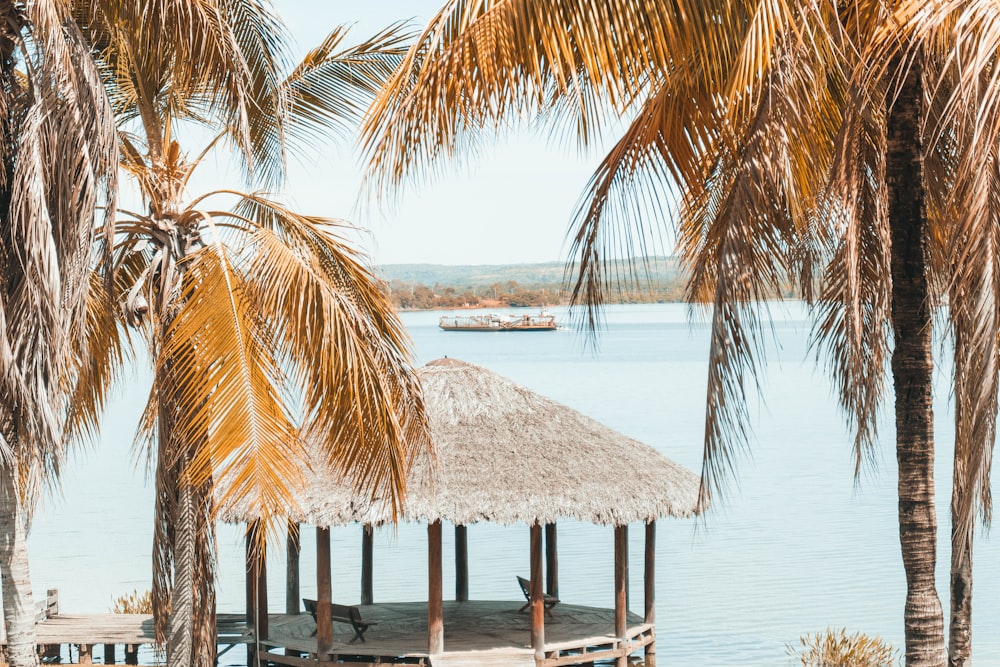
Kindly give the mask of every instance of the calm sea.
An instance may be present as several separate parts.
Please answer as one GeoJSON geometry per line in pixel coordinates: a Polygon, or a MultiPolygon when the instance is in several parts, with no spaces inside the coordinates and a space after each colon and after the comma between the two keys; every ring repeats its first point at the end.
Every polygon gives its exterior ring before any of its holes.
{"type": "MultiPolygon", "coordinates": [[[[803,634],[831,627],[876,634],[901,648],[904,582],[897,535],[892,419],[883,419],[878,465],[854,482],[849,434],[835,404],[830,383],[808,348],[809,326],[803,310],[774,310],[776,343],[769,347],[760,400],[751,401],[755,443],[740,463],[738,480],[704,520],[663,520],[658,527],[657,578],[658,653],[661,664],[721,666],[792,665],[785,649],[803,634]]],[[[690,321],[683,305],[610,306],[596,351],[574,330],[513,335],[445,332],[436,327],[440,312],[403,314],[421,363],[447,355],[480,364],[645,442],[696,472],[700,469],[708,346],[708,325],[690,321]]],[[[139,370],[109,404],[99,444],[73,455],[65,468],[61,493],[47,499],[35,519],[30,541],[35,592],[58,587],[64,612],[107,612],[116,596],[149,587],[153,498],[143,457],[131,453],[132,436],[149,387],[148,371],[139,370]]],[[[560,524],[560,597],[577,604],[613,606],[613,534],[609,528],[567,522],[560,524]]],[[[517,599],[520,595],[514,576],[528,571],[528,529],[483,524],[469,528],[471,597],[483,599],[517,599]]],[[[376,533],[375,600],[425,600],[426,532],[423,526],[406,525],[376,533]]],[[[987,535],[976,544],[973,646],[977,664],[1000,664],[1000,549],[987,535]]],[[[952,429],[947,367],[937,376],[937,473],[940,539],[947,543],[952,429]]],[[[241,529],[225,525],[219,535],[219,611],[240,612],[244,604],[241,529]]],[[[354,601],[359,597],[360,527],[333,530],[334,597],[354,601]]],[[[642,529],[631,530],[631,600],[641,610],[642,529]]],[[[314,531],[303,530],[303,595],[314,594],[314,531]]],[[[273,611],[283,610],[282,549],[274,549],[269,592],[273,611]]],[[[948,554],[945,543],[939,550],[938,586],[947,607],[948,554]]],[[[451,535],[445,530],[445,564],[451,563],[451,535]]],[[[445,592],[454,590],[451,569],[445,565],[445,592]]]]}

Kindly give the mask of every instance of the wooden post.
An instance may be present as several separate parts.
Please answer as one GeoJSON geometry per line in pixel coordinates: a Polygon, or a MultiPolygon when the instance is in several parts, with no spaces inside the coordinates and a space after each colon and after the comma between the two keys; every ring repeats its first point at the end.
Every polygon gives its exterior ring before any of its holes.
{"type": "Polygon", "coordinates": [[[469,597],[468,552],[467,539],[467,526],[463,525],[455,525],[455,552],[456,588],[455,599],[458,601],[467,601],[469,597]]]}
{"type": "Polygon", "coordinates": [[[428,523],[428,654],[433,655],[442,653],[444,649],[443,600],[442,575],[442,531],[441,520],[428,523]]]}
{"type": "Polygon", "coordinates": [[[80,644],[78,647],[78,664],[85,665],[93,664],[91,649],[91,645],[87,644],[80,644]]]}
{"type": "Polygon", "coordinates": [[[361,594],[361,605],[373,605],[373,526],[365,523],[363,527],[362,544],[361,594]]]}
{"type": "Polygon", "coordinates": [[[329,528],[316,527],[316,534],[317,600],[317,650],[320,662],[331,652],[333,640],[333,630],[331,609],[332,593],[331,570],[331,551],[330,532],[329,528]]]}
{"type": "Polygon", "coordinates": [[[530,527],[530,609],[531,631],[531,644],[534,649],[536,662],[544,658],[545,633],[544,628],[544,610],[542,548],[542,524],[536,523],[530,527]]]}
{"type": "Polygon", "coordinates": [[[286,606],[285,613],[289,615],[298,615],[300,611],[300,558],[301,548],[300,527],[298,523],[289,520],[287,530],[286,553],[286,606]]]}
{"type": "Polygon", "coordinates": [[[546,591],[550,596],[559,598],[558,565],[557,530],[555,522],[545,524],[545,546],[546,568],[546,591]]]}
{"type": "Polygon", "coordinates": [[[115,664],[116,660],[115,651],[115,644],[104,644],[103,649],[103,663],[106,665],[115,664]]]}
{"type": "MultiPolygon", "coordinates": [[[[615,575],[614,579],[615,587],[615,635],[620,645],[624,646],[627,629],[627,599],[628,577],[628,525],[622,525],[614,527],[614,536],[615,540],[614,549],[615,575]]],[[[627,656],[623,655],[616,658],[616,667],[627,667],[627,656]]]]}
{"type": "MultiPolygon", "coordinates": [[[[644,579],[644,622],[648,624],[655,624],[655,555],[656,523],[655,520],[646,523],[645,532],[644,579]]],[[[648,644],[645,648],[646,667],[655,667],[655,641],[648,644]]]]}
{"type": "Polygon", "coordinates": [[[125,665],[138,665],[138,657],[139,645],[125,645],[125,665]]]}
{"type": "MultiPolygon", "coordinates": [[[[257,637],[256,628],[256,606],[258,602],[257,586],[258,582],[254,562],[254,524],[249,524],[245,541],[245,562],[246,574],[245,585],[246,607],[246,619],[247,627],[253,630],[253,634],[257,637]]],[[[259,663],[258,659],[256,642],[247,642],[247,667],[257,667],[259,663]]],[[[126,664],[138,664],[128,662],[129,655],[126,651],[126,664]]]]}
{"type": "MultiPolygon", "coordinates": [[[[266,640],[269,636],[268,598],[267,583],[266,554],[266,539],[258,533],[257,537],[261,540],[259,557],[256,561],[256,586],[257,600],[256,611],[257,615],[256,624],[258,639],[266,640]]],[[[261,530],[259,524],[255,531],[261,530]]]]}

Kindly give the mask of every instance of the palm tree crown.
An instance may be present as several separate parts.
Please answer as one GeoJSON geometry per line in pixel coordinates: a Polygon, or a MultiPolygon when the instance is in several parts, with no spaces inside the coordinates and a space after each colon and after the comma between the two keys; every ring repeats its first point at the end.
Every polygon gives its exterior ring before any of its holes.
{"type": "MultiPolygon", "coordinates": [[[[636,0],[451,0],[431,21],[366,119],[363,142],[369,156],[369,184],[380,194],[498,130],[502,119],[534,118],[587,143],[623,116],[628,126],[594,173],[573,222],[573,251],[581,264],[573,300],[587,305],[591,325],[611,279],[605,259],[642,253],[656,240],[657,222],[674,234],[689,276],[688,299],[713,306],[702,486],[705,501],[718,493],[750,439],[745,394],[763,368],[761,304],[793,280],[816,311],[816,343],[826,351],[842,404],[854,428],[857,469],[870,458],[891,357],[896,393],[901,535],[910,589],[907,612],[907,664],[939,664],[944,658],[934,580],[933,438],[930,405],[921,398],[930,392],[930,312],[940,305],[955,343],[956,453],[954,494],[953,573],[969,565],[974,517],[990,513],[988,478],[997,409],[997,315],[1000,305],[995,196],[996,162],[996,8],[990,3],[850,2],[643,2],[636,0]]],[[[952,614],[952,658],[959,665],[969,648],[955,624],[964,614],[952,614]]]]}
{"type": "Polygon", "coordinates": [[[138,434],[156,462],[157,498],[153,590],[158,636],[166,640],[170,664],[211,664],[214,657],[214,517],[232,504],[252,508],[261,541],[282,529],[301,480],[307,447],[320,452],[359,484],[360,490],[398,507],[405,490],[406,473],[414,452],[429,445],[418,384],[411,369],[408,339],[365,258],[350,246],[350,225],[330,218],[299,214],[265,191],[228,189],[192,196],[188,190],[192,175],[212,149],[229,146],[252,186],[280,186],[287,153],[350,126],[401,57],[403,35],[395,27],[355,46],[344,46],[345,29],[338,28],[297,67],[287,66],[283,28],[265,3],[222,0],[213,3],[81,4],[80,19],[97,51],[119,123],[122,168],[139,187],[145,211],[122,211],[101,252],[108,258],[95,279],[113,283],[109,303],[94,305],[91,336],[105,342],[105,354],[91,356],[79,393],[81,407],[74,424],[81,428],[92,426],[106,386],[127,349],[128,328],[140,329],[150,352],[156,378],[138,434]],[[179,142],[192,127],[209,137],[201,154],[191,158],[179,142]]]}

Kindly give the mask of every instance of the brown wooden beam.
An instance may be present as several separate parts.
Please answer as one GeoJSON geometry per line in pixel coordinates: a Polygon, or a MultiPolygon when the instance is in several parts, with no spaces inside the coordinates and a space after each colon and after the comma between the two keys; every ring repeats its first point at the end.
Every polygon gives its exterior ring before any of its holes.
{"type": "Polygon", "coordinates": [[[331,612],[332,591],[331,574],[331,551],[330,532],[329,528],[316,527],[317,605],[317,650],[321,663],[331,651],[333,640],[333,628],[331,612]]]}
{"type": "Polygon", "coordinates": [[[534,649],[536,661],[544,659],[544,647],[545,641],[544,618],[543,572],[542,557],[542,527],[538,522],[530,527],[530,607],[531,629],[531,644],[534,649]]]}
{"type": "Polygon", "coordinates": [[[361,599],[361,605],[373,605],[373,525],[364,523],[362,535],[361,599]]]}
{"type": "MultiPolygon", "coordinates": [[[[623,525],[614,527],[614,553],[615,575],[614,579],[615,587],[615,635],[621,644],[626,640],[627,626],[627,599],[628,577],[628,525],[623,525]]],[[[621,656],[616,659],[616,667],[627,667],[627,656],[621,656]]]]}
{"type": "Polygon", "coordinates": [[[257,638],[266,640],[269,637],[268,594],[266,560],[266,541],[262,536],[259,556],[256,562],[256,576],[257,580],[256,585],[257,600],[256,611],[257,617],[255,626],[257,631],[257,638]]]}
{"type": "MultiPolygon", "coordinates": [[[[258,578],[256,572],[254,549],[255,549],[255,524],[252,523],[248,525],[245,541],[245,565],[246,571],[245,576],[246,620],[247,626],[253,630],[256,637],[256,609],[258,602],[258,596],[257,592],[258,578]]],[[[247,667],[255,667],[259,664],[257,647],[255,642],[248,642],[246,647],[247,653],[247,667]]],[[[138,664],[128,662],[129,654],[126,650],[126,664],[138,664]]]]}
{"type": "MultiPolygon", "coordinates": [[[[646,522],[645,533],[644,585],[644,622],[648,624],[655,624],[655,555],[656,525],[655,521],[646,522]]],[[[645,646],[646,667],[655,667],[655,640],[645,646]]]]}
{"type": "Polygon", "coordinates": [[[116,663],[115,644],[104,644],[103,649],[103,664],[108,665],[116,663]]]}
{"type": "Polygon", "coordinates": [[[289,520],[287,530],[286,553],[286,615],[298,615],[300,611],[300,558],[301,548],[300,527],[298,523],[289,520]]]}
{"type": "Polygon", "coordinates": [[[441,654],[444,650],[443,596],[442,577],[442,522],[438,520],[428,524],[428,653],[432,655],[441,654]]]}
{"type": "Polygon", "coordinates": [[[559,597],[558,561],[557,535],[557,528],[555,522],[545,524],[545,550],[546,572],[546,591],[548,595],[557,598],[559,597]]]}
{"type": "Polygon", "coordinates": [[[467,526],[463,525],[455,525],[455,578],[456,588],[455,599],[458,601],[467,601],[469,598],[469,580],[468,559],[467,526]]]}

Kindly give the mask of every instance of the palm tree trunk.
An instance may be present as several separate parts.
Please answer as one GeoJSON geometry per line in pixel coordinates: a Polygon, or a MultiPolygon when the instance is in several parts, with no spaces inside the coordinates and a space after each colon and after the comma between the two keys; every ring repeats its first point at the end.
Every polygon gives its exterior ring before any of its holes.
{"type": "Polygon", "coordinates": [[[904,619],[906,664],[910,667],[945,666],[943,610],[935,586],[936,536],[937,527],[934,500],[934,458],[932,388],[933,359],[931,345],[932,325],[926,269],[927,218],[924,198],[920,122],[922,114],[921,60],[919,55],[908,72],[896,98],[888,110],[886,169],[888,193],[888,216],[891,238],[892,303],[891,308],[895,344],[891,361],[895,393],[896,446],[898,467],[898,510],[900,543],[907,585],[904,619]]]}
{"type": "MultiPolygon", "coordinates": [[[[972,578],[972,539],[964,540],[964,550],[960,546],[963,542],[953,532],[950,585],[951,597],[951,606],[949,630],[948,659],[949,667],[962,667],[970,663],[971,657],[972,578]]],[[[956,498],[953,493],[952,516],[956,515],[956,498]]]]}
{"type": "Polygon", "coordinates": [[[34,667],[38,662],[35,644],[34,622],[34,608],[29,570],[26,539],[27,531],[25,515],[17,482],[16,469],[4,464],[0,469],[0,572],[2,576],[3,609],[8,649],[8,656],[11,667],[34,667]]]}
{"type": "Polygon", "coordinates": [[[190,484],[179,484],[177,491],[177,503],[174,530],[174,574],[171,598],[170,627],[167,649],[168,664],[172,667],[191,667],[194,631],[194,588],[196,575],[195,571],[196,515],[194,492],[190,484]]]}

